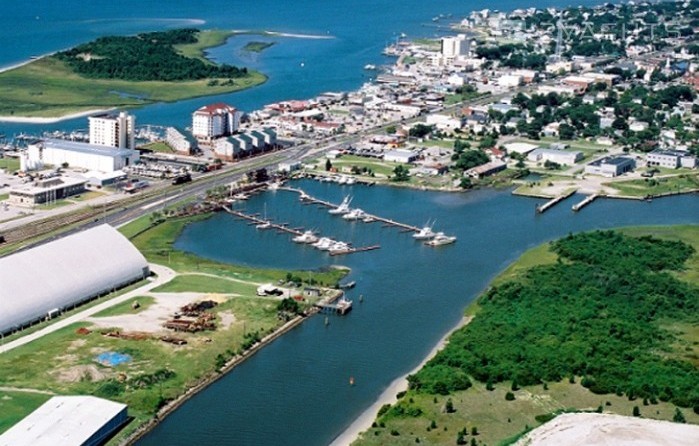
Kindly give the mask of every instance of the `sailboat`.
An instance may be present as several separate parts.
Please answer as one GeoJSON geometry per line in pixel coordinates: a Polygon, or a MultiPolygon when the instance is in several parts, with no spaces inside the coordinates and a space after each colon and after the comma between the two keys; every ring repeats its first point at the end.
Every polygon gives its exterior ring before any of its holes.
{"type": "Polygon", "coordinates": [[[264,216],[262,221],[263,222],[256,225],[256,229],[260,229],[262,230],[266,229],[270,229],[272,226],[271,222],[267,219],[266,212],[266,204],[265,202],[264,209],[264,216]]]}
{"type": "Polygon", "coordinates": [[[345,196],[341,204],[336,208],[331,209],[327,212],[334,215],[345,214],[349,212],[350,210],[349,206],[352,200],[352,196],[346,195],[348,196],[345,196]]]}

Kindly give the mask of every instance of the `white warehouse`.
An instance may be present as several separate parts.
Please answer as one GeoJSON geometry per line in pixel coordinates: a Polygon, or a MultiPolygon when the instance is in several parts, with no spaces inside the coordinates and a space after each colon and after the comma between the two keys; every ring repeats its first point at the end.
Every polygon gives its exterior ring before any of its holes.
{"type": "Polygon", "coordinates": [[[49,400],[0,436],[0,446],[95,446],[103,444],[105,440],[128,421],[127,405],[91,396],[54,396],[49,400]]]}
{"type": "Polygon", "coordinates": [[[102,172],[113,172],[136,163],[139,159],[138,151],[127,149],[121,149],[70,141],[53,139],[46,140],[30,145],[27,150],[28,162],[33,165],[45,165],[49,164],[58,167],[66,163],[71,167],[77,167],[102,172]]]}
{"type": "Polygon", "coordinates": [[[101,294],[147,277],[149,273],[148,263],[138,250],[122,235],[109,225],[103,225],[21,252],[0,259],[0,333],[7,333],[39,320],[49,317],[101,294]]]}

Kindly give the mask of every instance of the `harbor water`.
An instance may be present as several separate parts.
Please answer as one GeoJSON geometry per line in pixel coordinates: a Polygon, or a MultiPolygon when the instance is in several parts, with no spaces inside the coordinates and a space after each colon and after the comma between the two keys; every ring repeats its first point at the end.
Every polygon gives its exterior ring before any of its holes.
{"type": "Polygon", "coordinates": [[[310,270],[339,264],[353,268],[348,280],[356,280],[357,286],[347,293],[355,305],[349,316],[331,317],[329,326],[324,325],[324,317],[314,317],[270,345],[179,408],[137,444],[142,445],[234,444],[239,445],[324,445],[331,441],[380,396],[393,380],[415,368],[444,334],[457,324],[469,303],[486,287],[490,280],[528,248],[572,232],[631,225],[697,223],[699,204],[696,195],[677,196],[648,202],[600,199],[577,214],[569,208],[582,198],[574,195],[541,215],[535,214],[535,206],[545,201],[512,196],[508,191],[482,190],[464,194],[441,193],[382,187],[345,186],[301,180],[293,184],[312,195],[338,204],[347,193],[353,195],[352,205],[370,213],[419,226],[436,218],[435,229],[458,237],[456,244],[435,248],[425,246],[397,228],[385,228],[379,223],[348,222],[327,212],[327,208],[300,204],[298,194],[286,191],[266,192],[238,206],[247,213],[265,213],[270,220],[317,231],[321,234],[362,246],[380,243],[380,250],[334,257],[309,246],[294,244],[287,234],[259,230],[224,212],[186,228],[175,246],[208,258],[253,266],[310,270]]]}

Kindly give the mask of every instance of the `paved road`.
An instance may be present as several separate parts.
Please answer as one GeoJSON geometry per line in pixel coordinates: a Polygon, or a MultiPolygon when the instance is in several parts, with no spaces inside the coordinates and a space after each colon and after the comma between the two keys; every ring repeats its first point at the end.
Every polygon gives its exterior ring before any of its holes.
{"type": "Polygon", "coordinates": [[[140,296],[159,286],[168,282],[174,278],[177,274],[171,269],[160,265],[150,264],[151,271],[155,273],[157,277],[151,280],[146,284],[138,288],[114,298],[105,301],[60,320],[30,334],[21,337],[13,341],[0,345],[0,354],[29,343],[42,337],[49,334],[92,316],[106,309],[126,301],[132,298],[140,296]]]}

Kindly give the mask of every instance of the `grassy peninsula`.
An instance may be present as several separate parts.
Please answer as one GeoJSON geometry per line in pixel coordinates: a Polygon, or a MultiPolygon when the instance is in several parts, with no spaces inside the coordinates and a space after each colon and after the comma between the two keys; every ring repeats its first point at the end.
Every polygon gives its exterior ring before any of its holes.
{"type": "Polygon", "coordinates": [[[156,102],[168,102],[195,97],[233,92],[258,85],[267,80],[263,74],[238,67],[215,64],[204,57],[204,49],[223,44],[234,33],[220,30],[200,31],[193,28],[149,33],[126,37],[105,37],[35,61],[0,74],[0,117],[56,117],[98,109],[140,106],[156,102]]]}
{"type": "Polygon", "coordinates": [[[699,280],[699,226],[663,228],[643,228],[575,234],[531,250],[506,270],[468,311],[476,315],[470,323],[452,334],[446,347],[416,373],[408,377],[409,389],[394,405],[383,406],[373,427],[361,435],[357,445],[400,444],[509,444],[520,435],[563,412],[596,411],[699,424],[699,280]]]}
{"type": "Polygon", "coordinates": [[[243,51],[250,52],[259,53],[270,47],[274,45],[274,42],[251,41],[247,43],[242,49],[243,51]]]}

